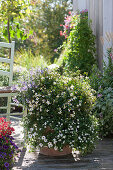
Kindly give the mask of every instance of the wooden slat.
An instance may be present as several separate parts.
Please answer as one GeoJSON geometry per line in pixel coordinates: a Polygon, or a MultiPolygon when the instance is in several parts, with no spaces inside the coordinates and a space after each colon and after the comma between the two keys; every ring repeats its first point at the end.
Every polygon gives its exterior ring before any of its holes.
{"type": "Polygon", "coordinates": [[[9,78],[10,74],[8,71],[7,71],[0,70],[0,75],[8,76],[9,78]]]}
{"type": "Polygon", "coordinates": [[[5,109],[7,109],[7,106],[3,106],[5,107],[0,107],[0,110],[5,109]]]}
{"type": "Polygon", "coordinates": [[[11,58],[10,69],[10,73],[9,82],[9,86],[13,85],[12,84],[13,74],[13,68],[14,54],[15,42],[12,42],[11,54],[11,58]]]}
{"type": "Polygon", "coordinates": [[[6,113],[2,113],[1,115],[0,113],[0,117],[3,116],[7,116],[7,114],[6,113]]]}
{"type": "Polygon", "coordinates": [[[12,106],[24,107],[23,106],[22,104],[10,103],[12,106]]]}
{"type": "Polygon", "coordinates": [[[14,119],[21,120],[23,119],[18,117],[12,116],[10,116],[10,120],[12,117],[14,119]]]}
{"type": "Polygon", "coordinates": [[[17,116],[22,115],[23,115],[23,112],[17,112],[13,113],[10,113],[10,115],[19,115],[17,116]]]}
{"type": "Polygon", "coordinates": [[[0,97],[4,97],[13,96],[17,96],[19,94],[15,93],[0,93],[0,97]]]}
{"type": "Polygon", "coordinates": [[[8,43],[0,42],[0,47],[11,48],[12,47],[12,43],[8,43]]]}
{"type": "Polygon", "coordinates": [[[0,57],[0,62],[9,63],[10,64],[11,63],[11,59],[5,58],[0,57]]]}

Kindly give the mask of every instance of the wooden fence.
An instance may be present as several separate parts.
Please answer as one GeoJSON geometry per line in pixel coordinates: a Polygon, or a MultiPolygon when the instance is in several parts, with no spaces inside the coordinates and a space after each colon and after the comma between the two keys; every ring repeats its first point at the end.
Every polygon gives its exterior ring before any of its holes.
{"type": "MultiPolygon", "coordinates": [[[[79,10],[88,9],[89,17],[92,21],[92,27],[93,31],[96,36],[96,41],[97,53],[97,57],[100,69],[102,70],[102,64],[103,58],[105,62],[107,62],[106,53],[106,48],[109,48],[112,44],[112,40],[109,40],[109,39],[106,33],[112,34],[113,32],[113,0],[73,0],[73,9],[75,12],[78,8],[79,10]],[[102,42],[103,38],[104,40],[104,45],[102,42]]],[[[112,38],[113,40],[113,36],[111,36],[112,38]]]]}

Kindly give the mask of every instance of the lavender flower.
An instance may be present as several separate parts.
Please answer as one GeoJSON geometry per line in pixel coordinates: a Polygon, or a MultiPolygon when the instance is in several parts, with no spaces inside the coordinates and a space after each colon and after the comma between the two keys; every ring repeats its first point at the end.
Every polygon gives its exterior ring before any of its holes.
{"type": "Polygon", "coordinates": [[[102,97],[102,94],[98,94],[97,96],[98,98],[102,97]]]}

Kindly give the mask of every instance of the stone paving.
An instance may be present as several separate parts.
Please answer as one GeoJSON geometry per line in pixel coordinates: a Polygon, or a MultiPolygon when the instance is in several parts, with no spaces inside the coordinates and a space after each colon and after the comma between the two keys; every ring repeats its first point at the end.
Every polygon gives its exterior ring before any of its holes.
{"type": "Polygon", "coordinates": [[[100,141],[99,142],[92,154],[88,154],[87,156],[80,157],[76,155],[72,154],[66,156],[54,157],[50,157],[39,154],[39,151],[33,152],[30,153],[28,147],[27,149],[23,148],[23,144],[20,142],[23,142],[23,139],[22,128],[17,121],[12,121],[12,124],[13,126],[16,130],[16,132],[14,136],[16,140],[17,145],[22,149],[22,151],[13,168],[13,170],[113,170],[113,140],[111,139],[104,139],[100,141]]]}

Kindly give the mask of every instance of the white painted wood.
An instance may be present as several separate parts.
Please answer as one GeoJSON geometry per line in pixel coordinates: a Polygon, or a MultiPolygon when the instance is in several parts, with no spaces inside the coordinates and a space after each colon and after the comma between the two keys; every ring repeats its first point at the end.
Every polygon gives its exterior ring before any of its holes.
{"type": "Polygon", "coordinates": [[[73,0],[73,11],[76,11],[78,8],[78,0],[73,0]]]}
{"type": "Polygon", "coordinates": [[[73,0],[73,9],[74,11],[78,10],[82,11],[80,10],[83,10],[87,8],[87,0],[73,0]]]}
{"type": "Polygon", "coordinates": [[[14,41],[10,44],[12,44],[11,47],[11,58],[10,69],[10,73],[9,82],[9,86],[13,85],[12,84],[13,76],[13,68],[14,54],[15,42],[14,41]]]}
{"type": "Polygon", "coordinates": [[[78,0],[78,8],[80,11],[86,9],[87,8],[86,4],[87,0],[78,0]]]}
{"type": "Polygon", "coordinates": [[[87,7],[88,11],[89,15],[88,13],[89,17],[89,19],[93,20],[92,21],[92,29],[94,33],[96,33],[95,20],[95,16],[96,18],[95,13],[95,0],[90,1],[92,2],[89,1],[88,5],[88,9],[87,7]]]}
{"type": "Polygon", "coordinates": [[[11,115],[10,118],[11,118],[21,121],[22,119],[23,118],[16,117],[11,115]]]}
{"type": "Polygon", "coordinates": [[[112,45],[112,41],[107,37],[107,33],[109,33],[113,32],[113,0],[107,0],[109,1],[103,0],[103,26],[104,24],[103,31],[104,44],[103,48],[104,60],[107,64],[108,61],[106,55],[107,55],[106,50],[106,49],[111,47],[112,45]]]}
{"type": "Polygon", "coordinates": [[[4,97],[11,96],[17,96],[19,94],[15,93],[0,93],[0,97],[4,97]]]}
{"type": "Polygon", "coordinates": [[[21,104],[11,103],[12,106],[18,106],[23,107],[23,105],[21,104]]]}
{"type": "Polygon", "coordinates": [[[6,76],[10,77],[10,72],[6,71],[4,71],[0,70],[0,75],[6,76]]]}
{"type": "Polygon", "coordinates": [[[13,44],[11,43],[0,42],[0,47],[8,48],[12,48],[13,44]]]}
{"type": "MultiPolygon", "coordinates": [[[[10,48],[11,50],[11,55],[9,59],[5,59],[7,58],[0,57],[0,62],[9,63],[10,65],[10,70],[9,72],[7,71],[0,70],[0,75],[7,76],[9,77],[9,86],[13,85],[12,84],[13,76],[13,68],[14,54],[15,42],[9,43],[0,42],[0,48],[10,48]]],[[[10,116],[13,115],[23,115],[24,112],[18,113],[11,113],[11,105],[15,106],[16,105],[15,103],[11,103],[11,100],[12,96],[16,96],[19,94],[15,93],[0,93],[0,97],[7,97],[8,101],[7,99],[7,106],[4,106],[0,107],[0,111],[2,109],[6,109],[7,111],[8,112],[4,114],[0,114],[0,116],[6,116],[8,121],[9,119],[10,121],[10,116]]],[[[16,119],[21,120],[17,117],[13,117],[16,119]]]]}
{"type": "Polygon", "coordinates": [[[14,113],[10,113],[10,115],[23,115],[22,111],[20,114],[20,112],[16,112],[14,113]]]}
{"type": "Polygon", "coordinates": [[[5,107],[0,107],[0,109],[7,109],[7,106],[3,106],[5,107]]]}
{"type": "Polygon", "coordinates": [[[7,58],[0,57],[0,62],[9,63],[10,65],[11,61],[11,60],[7,58]]]}

